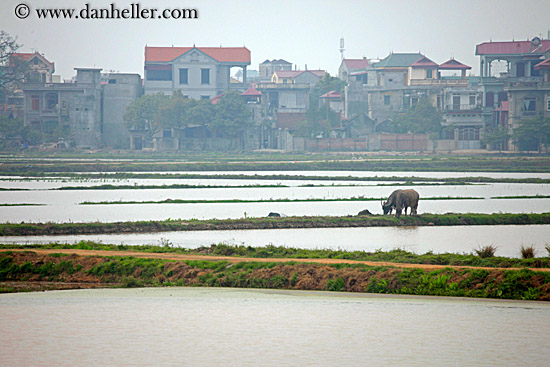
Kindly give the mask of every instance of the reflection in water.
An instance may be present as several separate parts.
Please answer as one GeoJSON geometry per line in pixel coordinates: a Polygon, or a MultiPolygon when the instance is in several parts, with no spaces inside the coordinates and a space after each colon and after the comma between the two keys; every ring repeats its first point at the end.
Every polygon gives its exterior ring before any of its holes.
{"type": "Polygon", "coordinates": [[[319,292],[271,291],[205,288],[159,288],[73,291],[0,295],[0,351],[3,365],[54,365],[58,366],[91,365],[284,366],[319,366],[404,365],[409,366],[484,365],[543,366],[550,359],[550,349],[546,347],[550,332],[545,326],[550,323],[550,305],[536,302],[504,302],[442,298],[381,296],[319,292]]]}

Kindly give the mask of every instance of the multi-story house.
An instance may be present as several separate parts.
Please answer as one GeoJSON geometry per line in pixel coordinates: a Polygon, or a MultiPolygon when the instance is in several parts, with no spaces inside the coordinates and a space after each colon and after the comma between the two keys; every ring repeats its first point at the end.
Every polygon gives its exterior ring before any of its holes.
{"type": "Polygon", "coordinates": [[[365,115],[362,120],[374,122],[372,132],[391,131],[392,120],[397,114],[402,113],[415,104],[422,98],[428,98],[434,106],[444,114],[442,124],[446,129],[441,139],[450,140],[446,146],[450,149],[471,149],[480,147],[481,131],[483,125],[480,106],[481,98],[476,79],[466,77],[466,71],[472,68],[454,59],[438,64],[420,53],[392,53],[377,63],[373,63],[365,70],[356,71],[348,74],[345,101],[345,116],[349,121],[365,115]]]}
{"type": "Polygon", "coordinates": [[[25,76],[16,83],[10,83],[0,86],[0,111],[16,116],[22,116],[24,99],[23,93],[19,86],[21,82],[34,83],[51,83],[53,80],[53,74],[55,70],[55,65],[38,52],[32,53],[14,53],[10,55],[7,70],[5,72],[16,74],[22,72],[25,76]]]}
{"type": "Polygon", "coordinates": [[[44,133],[52,133],[56,130],[66,135],[66,142],[77,148],[89,148],[93,149],[105,146],[119,146],[125,143],[129,137],[129,133],[124,127],[122,119],[126,106],[141,95],[142,82],[139,74],[107,74],[107,82],[101,83],[101,69],[91,68],[76,68],[76,77],[74,82],[62,83],[25,83],[22,88],[24,93],[24,124],[44,133]]]}
{"type": "Polygon", "coordinates": [[[246,69],[251,62],[251,53],[246,47],[154,47],[145,46],[145,78],[144,85],[146,94],[162,93],[171,95],[175,91],[180,90],[184,96],[196,99],[210,99],[231,89],[243,91],[247,88],[246,82],[247,78],[246,69]],[[233,67],[242,68],[243,82],[231,83],[231,71],[233,67]]]}
{"type": "Polygon", "coordinates": [[[279,71],[288,71],[292,70],[292,63],[282,59],[278,60],[275,59],[271,60],[266,60],[259,65],[259,76],[260,82],[267,82],[271,81],[274,72],[279,71]]]}
{"type": "Polygon", "coordinates": [[[361,59],[343,59],[339,68],[338,73],[338,77],[343,80],[347,80],[348,75],[354,74],[356,75],[361,72],[365,72],[369,65],[369,61],[365,56],[361,59]]]}
{"type": "MultiPolygon", "coordinates": [[[[546,62],[550,57],[550,40],[534,37],[533,39],[524,41],[484,42],[476,46],[476,55],[480,55],[480,66],[481,76],[480,83],[483,94],[482,102],[484,123],[489,131],[500,126],[511,135],[521,119],[539,116],[548,116],[548,108],[546,99],[550,90],[550,82],[544,79],[547,66],[546,62]]],[[[504,144],[504,149],[513,150],[517,149],[511,140],[504,144]]]]}

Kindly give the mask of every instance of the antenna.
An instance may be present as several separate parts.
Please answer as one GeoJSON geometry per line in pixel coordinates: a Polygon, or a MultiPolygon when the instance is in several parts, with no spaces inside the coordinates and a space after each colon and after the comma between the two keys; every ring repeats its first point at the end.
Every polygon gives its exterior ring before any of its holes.
{"type": "Polygon", "coordinates": [[[345,38],[341,37],[340,42],[340,48],[341,58],[343,61],[344,57],[344,50],[345,52],[344,43],[344,39],[345,38]]]}

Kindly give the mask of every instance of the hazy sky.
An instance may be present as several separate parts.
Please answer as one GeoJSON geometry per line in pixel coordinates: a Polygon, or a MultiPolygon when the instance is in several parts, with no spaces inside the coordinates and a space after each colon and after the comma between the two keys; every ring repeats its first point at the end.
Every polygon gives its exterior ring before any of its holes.
{"type": "Polygon", "coordinates": [[[18,38],[22,51],[38,50],[56,64],[56,73],[69,80],[74,74],[73,67],[95,67],[123,72],[143,73],[144,45],[157,46],[245,46],[252,52],[252,64],[248,69],[258,69],[258,64],[267,59],[282,58],[303,68],[307,64],[309,69],[325,69],[335,76],[340,62],[339,41],[342,36],[345,40],[345,58],[383,58],[390,52],[421,52],[436,62],[441,63],[452,57],[473,67],[472,73],[478,73],[479,59],[475,55],[475,45],[490,40],[526,40],[538,35],[547,38],[550,27],[550,0],[419,0],[409,1],[387,0],[173,0],[110,1],[92,0],[1,0],[0,29],[18,38]],[[105,7],[113,3],[120,9],[138,2],[142,8],[197,8],[200,18],[192,20],[173,19],[169,20],[81,20],[51,20],[37,19],[34,9],[44,7],[83,8],[87,2],[93,7],[105,7]],[[14,15],[15,8],[21,2],[31,7],[31,15],[22,21],[14,15]]]}

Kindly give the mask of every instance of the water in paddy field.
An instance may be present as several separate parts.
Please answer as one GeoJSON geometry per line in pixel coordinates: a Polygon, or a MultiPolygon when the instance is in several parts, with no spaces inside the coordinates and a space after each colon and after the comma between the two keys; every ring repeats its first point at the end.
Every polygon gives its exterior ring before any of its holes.
{"type": "Polygon", "coordinates": [[[550,303],[396,296],[323,292],[257,290],[206,288],[145,288],[60,291],[20,294],[0,294],[0,352],[4,366],[63,366],[86,365],[193,366],[352,366],[366,365],[389,366],[546,366],[550,357],[547,341],[550,337],[550,303]]]}
{"type": "MultiPolygon", "coordinates": [[[[311,199],[339,199],[356,197],[387,198],[393,190],[404,186],[376,186],[387,182],[372,182],[327,180],[321,181],[238,179],[183,179],[73,180],[57,179],[26,181],[0,180],[0,188],[12,188],[29,189],[29,191],[0,191],[0,203],[7,204],[32,203],[42,206],[0,206],[0,222],[104,222],[175,219],[219,219],[266,216],[270,212],[278,212],[291,216],[354,215],[365,208],[375,214],[381,212],[380,201],[356,201],[251,203],[142,204],[96,205],[81,205],[82,202],[143,201],[160,201],[168,199],[195,200],[228,200],[311,199]],[[183,189],[150,189],[80,190],[52,191],[48,189],[66,186],[96,186],[102,184],[125,185],[168,185],[173,184],[234,186],[239,185],[284,185],[290,187],[277,187],[237,188],[231,187],[183,189]],[[322,187],[301,187],[308,184],[329,186],[322,187]],[[358,186],[341,186],[337,185],[362,185],[358,186]]],[[[550,199],[493,199],[499,196],[519,196],[550,195],[550,184],[517,184],[497,183],[491,184],[428,186],[415,186],[421,197],[418,213],[470,213],[538,213],[547,212],[550,207],[550,199]],[[422,200],[431,197],[468,197],[481,198],[476,200],[422,200]]],[[[316,176],[354,176],[359,177],[380,176],[459,177],[479,175],[486,177],[543,177],[550,176],[545,174],[443,173],[394,172],[387,173],[361,172],[302,172],[230,172],[226,174],[286,174],[316,176]]]]}
{"type": "MultiPolygon", "coordinates": [[[[208,178],[182,179],[96,179],[86,180],[55,178],[25,181],[5,177],[0,179],[0,188],[30,189],[26,191],[0,191],[0,203],[25,203],[46,204],[42,206],[0,206],[0,222],[106,222],[177,219],[187,220],[196,219],[263,217],[273,211],[291,216],[338,216],[355,215],[365,208],[375,214],[381,214],[380,201],[356,201],[253,203],[140,204],[102,205],[79,205],[84,201],[157,201],[169,199],[201,200],[232,199],[252,200],[324,198],[329,199],[364,197],[386,198],[394,189],[404,186],[376,186],[391,182],[320,180],[212,179],[208,178]],[[66,186],[95,186],[104,184],[121,185],[165,185],[176,184],[222,186],[251,185],[283,185],[288,187],[161,189],[70,190],[66,191],[49,190],[66,186]],[[318,187],[302,187],[307,184],[328,186],[318,187]]],[[[546,254],[545,246],[550,242],[550,226],[492,226],[466,227],[373,228],[301,229],[233,231],[203,231],[116,235],[55,236],[29,237],[2,237],[0,242],[21,243],[66,242],[71,243],[82,240],[94,240],[106,243],[145,244],[171,243],[176,246],[192,248],[219,243],[253,246],[279,245],[290,247],[375,251],[399,248],[418,253],[469,252],[481,246],[492,245],[497,247],[497,255],[519,257],[519,246],[534,246],[540,257],[546,254]]],[[[490,184],[430,186],[414,186],[421,196],[418,213],[499,213],[541,213],[550,211],[550,199],[492,199],[497,196],[517,196],[550,195],[550,184],[521,184],[495,183],[490,184]],[[479,200],[423,200],[424,197],[479,197],[479,200]]],[[[290,171],[286,172],[261,171],[255,172],[200,172],[205,175],[220,174],[368,177],[413,176],[433,178],[477,176],[499,178],[503,177],[522,178],[529,177],[550,178],[550,174],[506,173],[388,172],[290,171]]]]}
{"type": "Polygon", "coordinates": [[[397,248],[420,254],[428,252],[439,253],[470,253],[483,246],[491,245],[497,248],[495,256],[520,257],[520,246],[533,246],[537,256],[548,256],[545,246],[550,244],[550,225],[506,225],[498,226],[382,227],[348,228],[282,229],[255,230],[201,231],[186,231],[153,233],[40,236],[14,236],[0,237],[0,243],[31,244],[58,242],[71,244],[81,241],[94,241],[109,244],[142,245],[169,245],[193,249],[203,246],[222,243],[230,245],[241,245],[255,247],[262,247],[270,245],[307,249],[324,249],[373,252],[378,250],[389,251],[397,248]]]}

